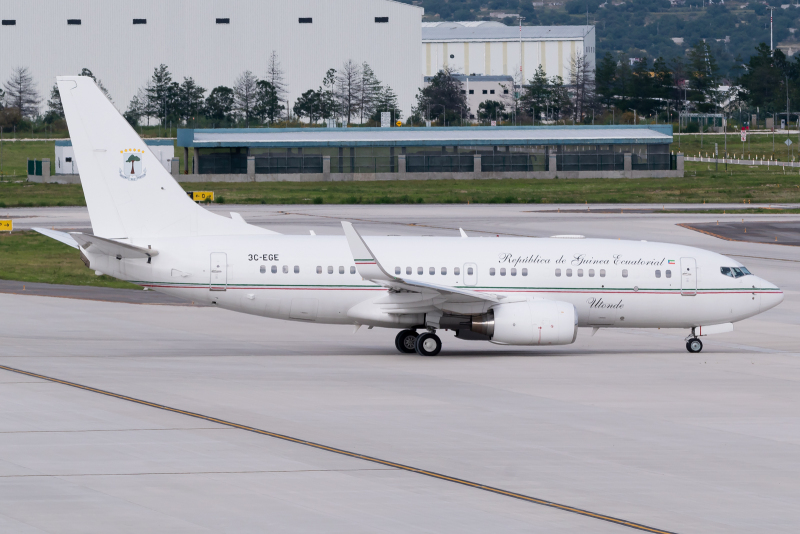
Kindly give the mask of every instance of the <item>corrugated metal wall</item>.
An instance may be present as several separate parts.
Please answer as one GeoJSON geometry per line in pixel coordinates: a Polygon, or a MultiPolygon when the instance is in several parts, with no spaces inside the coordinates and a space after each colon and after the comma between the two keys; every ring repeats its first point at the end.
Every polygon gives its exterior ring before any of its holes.
{"type": "Polygon", "coordinates": [[[385,0],[138,0],[134,2],[115,0],[0,0],[0,18],[17,20],[15,26],[0,26],[0,81],[5,81],[15,66],[26,66],[31,70],[45,101],[57,75],[77,75],[83,67],[89,68],[105,85],[119,110],[124,110],[139,87],[143,86],[160,63],[168,65],[176,82],[190,76],[208,91],[219,85],[232,86],[236,77],[247,69],[260,78],[266,77],[267,62],[272,50],[277,51],[285,74],[291,104],[306,90],[319,87],[328,68],[339,69],[344,61],[368,62],[380,80],[394,88],[406,118],[423,79],[419,64],[422,8],[385,0]],[[298,24],[299,17],[312,17],[312,24],[298,24]],[[133,18],[146,18],[147,24],[133,25],[133,18]],[[230,24],[216,24],[215,18],[230,18],[230,24]],[[67,25],[67,19],[81,19],[81,25],[67,25]],[[388,17],[389,23],[375,23],[375,17],[388,17]]]}

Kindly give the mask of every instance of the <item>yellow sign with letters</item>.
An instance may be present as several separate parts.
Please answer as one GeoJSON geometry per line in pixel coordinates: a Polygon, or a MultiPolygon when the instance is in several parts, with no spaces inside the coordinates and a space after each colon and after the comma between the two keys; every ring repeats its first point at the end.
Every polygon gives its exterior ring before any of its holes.
{"type": "Polygon", "coordinates": [[[13,221],[11,220],[0,220],[0,231],[7,231],[9,232],[13,230],[13,221]]]}
{"type": "Polygon", "coordinates": [[[207,201],[212,202],[214,201],[214,192],[210,191],[190,191],[186,193],[196,202],[203,202],[207,201]]]}

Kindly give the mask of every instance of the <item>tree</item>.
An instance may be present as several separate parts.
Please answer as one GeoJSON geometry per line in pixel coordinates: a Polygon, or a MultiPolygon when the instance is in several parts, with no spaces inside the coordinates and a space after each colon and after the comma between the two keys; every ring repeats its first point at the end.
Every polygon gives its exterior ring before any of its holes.
{"type": "Polygon", "coordinates": [[[469,110],[466,95],[462,93],[462,85],[454,76],[451,70],[447,67],[434,75],[427,87],[419,91],[416,97],[417,101],[415,114],[427,116],[429,120],[442,119],[442,123],[446,122],[444,115],[448,110],[450,119],[460,116],[462,108],[467,114],[469,110]]]}
{"type": "Polygon", "coordinates": [[[347,60],[343,65],[342,70],[338,73],[336,81],[337,90],[336,95],[341,113],[349,123],[351,118],[358,115],[358,109],[359,95],[361,91],[361,70],[359,65],[351,60],[347,60]]]}
{"type": "Polygon", "coordinates": [[[478,118],[485,120],[501,120],[506,117],[505,110],[505,105],[501,102],[493,100],[486,100],[488,101],[481,102],[478,107],[478,118]]]}
{"type": "Polygon", "coordinates": [[[242,117],[249,127],[250,120],[253,118],[253,112],[256,100],[257,79],[250,70],[244,72],[235,80],[233,89],[234,97],[234,108],[238,115],[242,117]]]}
{"type": "MultiPolygon", "coordinates": [[[[284,74],[276,51],[273,50],[268,60],[266,81],[270,83],[274,89],[276,95],[279,102],[286,103],[286,107],[288,108],[288,103],[286,97],[288,92],[286,83],[284,78],[284,74]]],[[[280,117],[276,117],[272,120],[276,120],[280,117]]],[[[280,109],[284,109],[282,105],[280,109]]]]}
{"type": "Polygon", "coordinates": [[[548,103],[552,113],[551,114],[552,117],[559,118],[570,109],[570,101],[568,89],[565,86],[561,76],[553,76],[550,81],[550,96],[548,103]]]}
{"type": "Polygon", "coordinates": [[[101,91],[109,100],[113,102],[113,101],[109,93],[100,80],[96,78],[90,69],[83,67],[79,75],[89,77],[93,80],[101,91]]]}
{"type": "Polygon", "coordinates": [[[360,122],[363,123],[365,117],[370,118],[375,112],[378,101],[383,92],[383,88],[380,82],[367,62],[364,62],[361,67],[361,78],[360,89],[358,97],[358,103],[360,118],[360,122]]]}
{"type": "Polygon", "coordinates": [[[224,86],[218,86],[211,91],[205,102],[205,115],[209,118],[218,121],[224,121],[229,122],[233,120],[234,98],[233,90],[224,86]]]}
{"type": "Polygon", "coordinates": [[[164,126],[169,110],[169,105],[174,98],[174,89],[172,86],[172,81],[171,74],[165,64],[161,64],[160,66],[155,68],[151,79],[145,87],[144,90],[146,98],[145,105],[145,113],[148,117],[160,117],[164,126]]]}
{"type": "Polygon", "coordinates": [[[276,88],[268,80],[260,80],[256,82],[256,93],[254,107],[254,115],[262,121],[266,121],[271,124],[277,121],[281,117],[284,107],[280,99],[276,88]]]}
{"type": "Polygon", "coordinates": [[[637,110],[640,116],[649,115],[652,111],[654,106],[653,95],[653,78],[651,75],[649,67],[649,61],[647,57],[643,57],[635,63],[631,79],[631,88],[632,104],[633,108],[637,110]]]}
{"type": "Polygon", "coordinates": [[[338,111],[336,97],[335,98],[336,82],[336,69],[329,69],[326,74],[322,82],[324,89],[320,88],[320,115],[322,119],[330,119],[335,117],[338,111]]]}
{"type": "Polygon", "coordinates": [[[382,88],[374,103],[373,111],[369,119],[374,122],[380,122],[380,112],[391,112],[394,121],[398,120],[402,118],[402,112],[398,107],[397,96],[394,92],[391,87],[387,86],[382,88]]]}
{"type": "Polygon", "coordinates": [[[138,125],[141,119],[146,113],[146,108],[144,91],[140,88],[137,94],[133,96],[128,106],[128,108],[123,114],[124,118],[134,127],[138,125]]]}
{"type": "Polygon", "coordinates": [[[690,98],[695,104],[698,110],[702,112],[712,112],[716,106],[713,93],[719,84],[719,72],[717,64],[708,44],[704,41],[699,41],[689,52],[690,74],[689,78],[690,98]]]}
{"type": "Polygon", "coordinates": [[[26,67],[17,67],[12,70],[12,74],[4,85],[6,95],[4,98],[7,107],[16,108],[23,118],[32,118],[38,114],[39,106],[41,100],[32,76],[26,67]]]}
{"type": "Polygon", "coordinates": [[[64,113],[59,91],[56,83],[51,89],[50,98],[47,102],[47,111],[45,116],[45,120],[52,123],[55,120],[64,118],[64,113]]]}
{"type": "Polygon", "coordinates": [[[188,78],[184,77],[183,81],[178,88],[177,93],[178,93],[176,110],[179,118],[183,121],[188,123],[188,120],[202,110],[204,99],[205,89],[197,85],[193,78],[188,78]]]}
{"type": "Polygon", "coordinates": [[[595,101],[595,88],[594,77],[592,71],[591,64],[586,58],[585,54],[580,54],[571,58],[570,63],[570,81],[572,93],[572,103],[573,119],[577,122],[581,122],[594,105],[595,101]]]}
{"type": "Polygon", "coordinates": [[[615,82],[617,66],[616,62],[608,51],[607,51],[596,68],[596,92],[600,103],[608,109],[614,104],[616,94],[615,87],[615,82]]]}
{"type": "Polygon", "coordinates": [[[550,92],[549,83],[541,63],[534,73],[534,75],[529,81],[528,85],[524,88],[524,92],[521,100],[523,109],[529,113],[535,118],[542,113],[548,104],[550,97],[550,92]]]}
{"type": "Polygon", "coordinates": [[[297,99],[293,107],[293,111],[299,118],[308,117],[310,123],[312,124],[317,122],[321,116],[321,95],[322,91],[320,87],[320,91],[316,91],[312,89],[305,92],[297,99]]]}
{"type": "Polygon", "coordinates": [[[738,81],[741,87],[740,96],[752,106],[761,108],[768,112],[785,109],[786,88],[784,80],[787,73],[785,56],[779,48],[772,52],[766,44],[762,43],[756,48],[756,54],[751,56],[743,74],[738,81]],[[784,66],[783,72],[780,67],[784,66]]]}

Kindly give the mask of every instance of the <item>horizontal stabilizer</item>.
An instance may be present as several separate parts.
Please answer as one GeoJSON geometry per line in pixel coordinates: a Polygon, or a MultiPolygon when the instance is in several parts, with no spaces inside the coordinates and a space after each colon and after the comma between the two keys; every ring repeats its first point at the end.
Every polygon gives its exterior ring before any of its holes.
{"type": "Polygon", "coordinates": [[[96,254],[101,254],[114,257],[118,259],[127,258],[149,258],[158,255],[158,251],[154,249],[140,247],[92,235],[80,233],[69,233],[81,247],[89,253],[96,254]]]}
{"type": "Polygon", "coordinates": [[[47,229],[35,227],[34,226],[33,230],[39,233],[63,243],[74,248],[79,248],[78,242],[68,233],[47,229]]]}

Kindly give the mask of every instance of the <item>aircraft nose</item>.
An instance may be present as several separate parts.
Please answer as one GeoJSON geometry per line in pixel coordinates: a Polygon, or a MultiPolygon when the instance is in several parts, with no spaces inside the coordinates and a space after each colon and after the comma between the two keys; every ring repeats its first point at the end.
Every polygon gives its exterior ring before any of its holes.
{"type": "Polygon", "coordinates": [[[775,285],[761,278],[759,286],[763,289],[761,293],[760,311],[765,311],[779,305],[784,299],[784,293],[775,285]]]}

